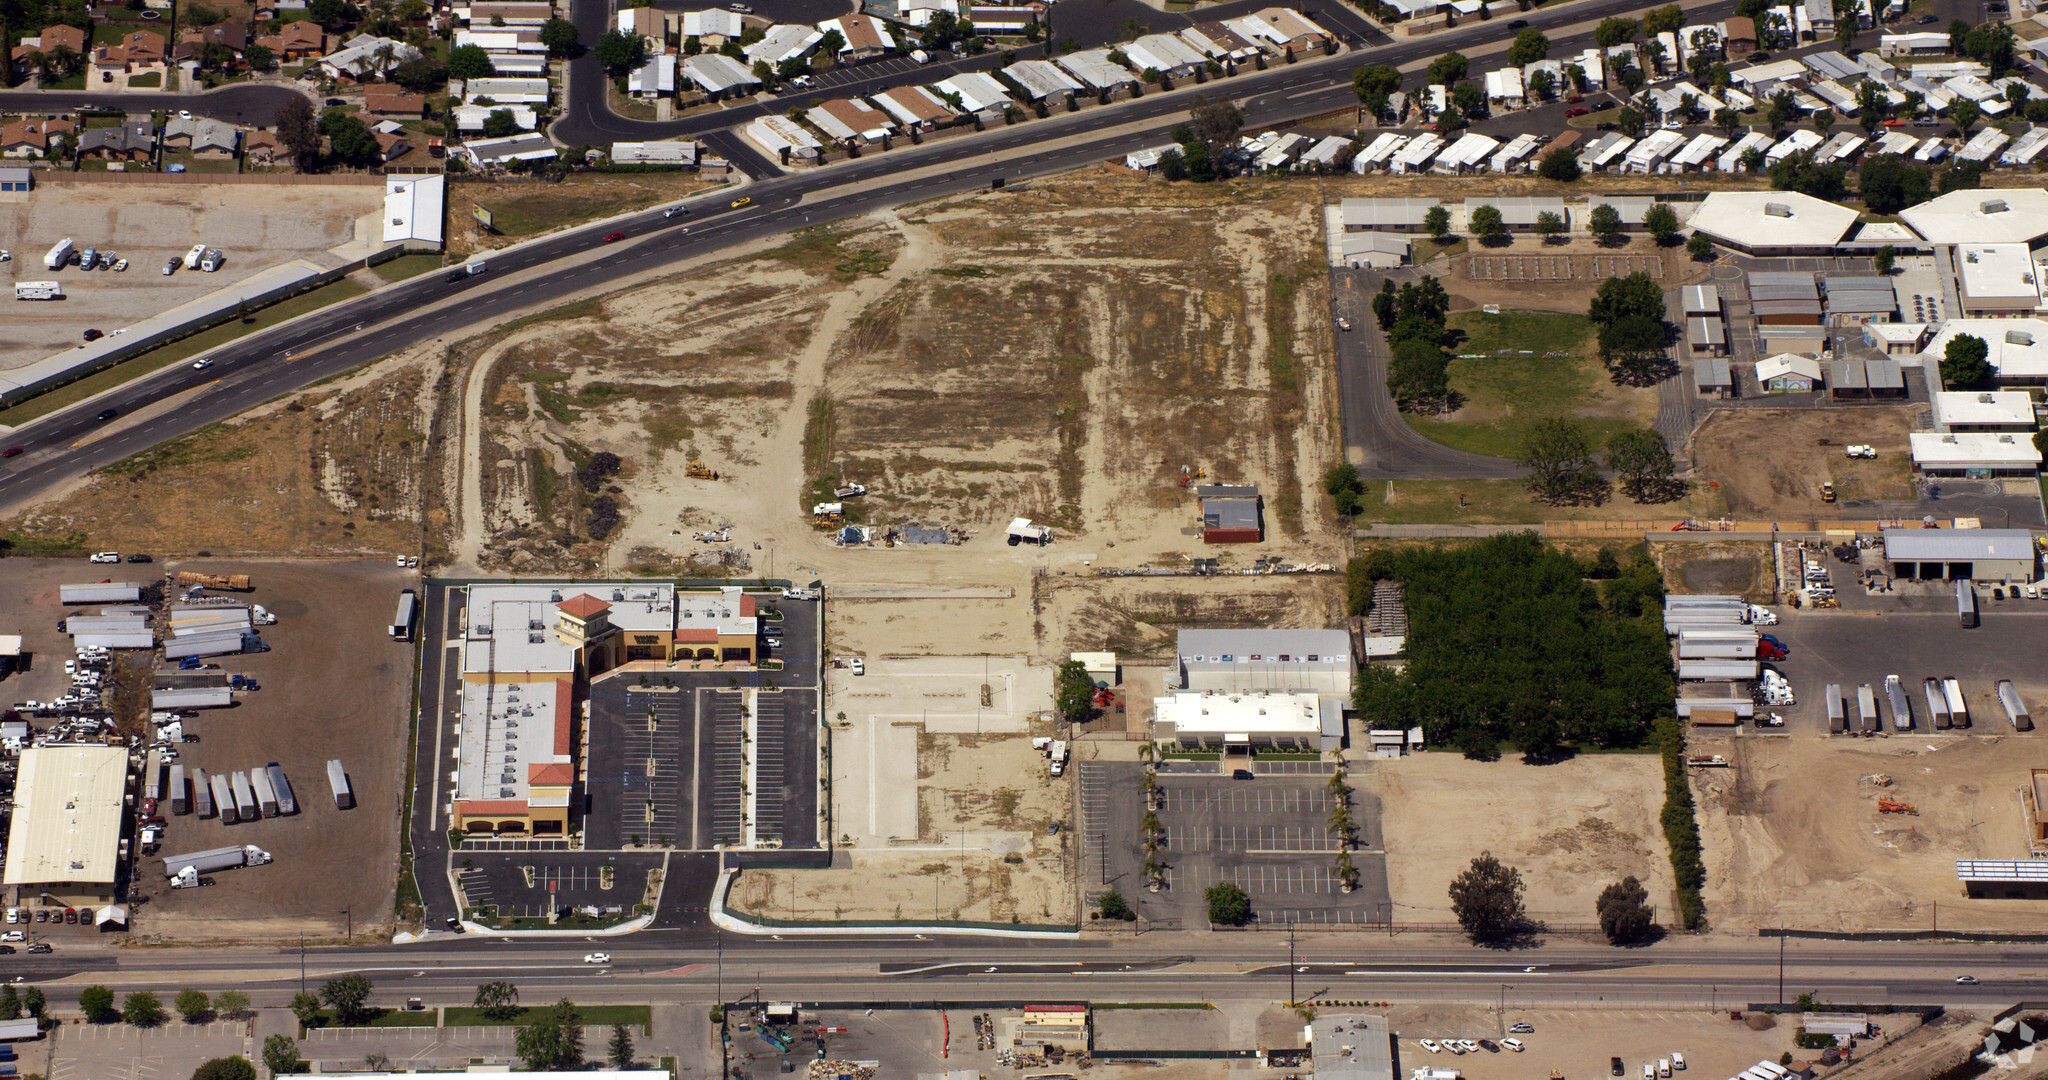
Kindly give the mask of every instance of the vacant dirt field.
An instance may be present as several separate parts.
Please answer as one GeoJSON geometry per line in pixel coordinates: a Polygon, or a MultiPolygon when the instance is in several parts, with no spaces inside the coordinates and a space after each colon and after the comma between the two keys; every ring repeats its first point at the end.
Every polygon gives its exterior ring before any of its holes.
{"type": "Polygon", "coordinates": [[[1354,783],[1369,790],[1380,800],[1392,895],[1400,922],[1451,923],[1448,885],[1486,849],[1522,874],[1530,917],[1553,924],[1592,924],[1599,891],[1630,874],[1642,881],[1661,922],[1675,918],[1669,855],[1657,820],[1662,801],[1662,765],[1655,755],[1596,755],[1545,766],[1527,766],[1510,757],[1491,763],[1471,761],[1453,753],[1435,752],[1355,765],[1354,783]]]}
{"type": "Polygon", "coordinates": [[[1814,929],[1926,928],[1938,901],[1942,928],[2012,929],[2039,925],[2038,903],[1965,899],[1956,878],[1955,859],[2019,859],[2027,849],[2019,790],[2033,761],[2004,736],[1975,736],[1932,743],[1924,739],[1863,740],[1850,745],[1816,736],[1771,739],[1695,737],[1693,752],[1726,754],[1734,767],[1695,771],[1694,786],[1707,865],[1706,907],[1717,931],[1741,931],[1772,926],[1814,929]],[[1918,815],[1878,814],[1874,804],[1879,793],[1917,806],[1918,815]],[[1888,774],[1896,782],[1884,789],[1858,780],[1871,774],[1888,774]]]}
{"type": "Polygon", "coordinates": [[[1915,412],[1924,413],[1925,406],[1860,406],[1853,409],[1743,408],[1714,410],[1696,430],[1691,448],[1696,474],[1718,482],[1727,495],[1729,515],[1754,519],[1870,516],[1856,511],[1860,501],[1912,499],[1907,433],[1915,429],[1915,412]],[[1850,443],[1866,443],[1878,449],[1877,459],[1849,459],[1842,448],[1850,443]],[[1819,482],[1831,480],[1841,500],[1831,507],[1820,501],[1819,482]]]}
{"type": "Polygon", "coordinates": [[[1244,578],[1106,578],[1058,580],[1045,598],[1042,615],[1046,654],[1061,658],[1073,651],[1114,651],[1125,657],[1172,657],[1176,634],[1180,629],[1236,627],[1309,627],[1342,626],[1345,613],[1345,580],[1339,573],[1244,578]]]}
{"type": "Polygon", "coordinates": [[[1664,573],[1668,592],[1686,594],[1740,594],[1757,603],[1771,603],[1775,594],[1775,576],[1770,569],[1771,551],[1768,545],[1753,543],[1702,543],[1673,542],[1650,545],[1664,573]]]}

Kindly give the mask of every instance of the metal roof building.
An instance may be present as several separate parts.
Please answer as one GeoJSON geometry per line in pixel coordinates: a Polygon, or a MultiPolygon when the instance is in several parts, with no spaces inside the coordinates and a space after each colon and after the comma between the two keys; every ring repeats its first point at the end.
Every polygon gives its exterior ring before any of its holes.
{"type": "Polygon", "coordinates": [[[1380,1014],[1319,1015],[1308,1026],[1307,1034],[1317,1080],[1393,1080],[1393,1045],[1386,1018],[1380,1014]]]}
{"type": "Polygon", "coordinates": [[[1440,205],[1437,199],[1421,197],[1390,197],[1386,198],[1345,198],[1340,203],[1341,218],[1345,231],[1425,231],[1424,219],[1430,210],[1440,205]]]}
{"type": "Polygon", "coordinates": [[[2025,529],[1907,529],[1887,528],[1882,531],[1885,557],[1895,577],[1928,580],[1967,578],[1978,580],[2033,580],[2035,562],[2032,535],[2025,529]]]}
{"type": "Polygon", "coordinates": [[[1969,898],[2024,899],[2048,899],[2048,860],[1956,860],[1958,876],[1969,898]]]}
{"type": "Polygon", "coordinates": [[[1276,629],[1188,629],[1177,632],[1179,688],[1194,690],[1248,691],[1253,690],[1300,691],[1347,698],[1351,693],[1354,670],[1349,633],[1341,630],[1276,629]]]}
{"type": "Polygon", "coordinates": [[[113,900],[129,764],[127,750],[119,746],[68,745],[30,748],[21,754],[5,860],[4,884],[26,896],[71,906],[106,903],[113,900]]]}
{"type": "Polygon", "coordinates": [[[1570,222],[1562,198],[1551,196],[1499,196],[1495,197],[1468,197],[1463,201],[1468,220],[1472,211],[1481,206],[1494,206],[1500,213],[1504,224],[1510,229],[1533,229],[1542,213],[1555,214],[1560,222],[1570,222]]]}

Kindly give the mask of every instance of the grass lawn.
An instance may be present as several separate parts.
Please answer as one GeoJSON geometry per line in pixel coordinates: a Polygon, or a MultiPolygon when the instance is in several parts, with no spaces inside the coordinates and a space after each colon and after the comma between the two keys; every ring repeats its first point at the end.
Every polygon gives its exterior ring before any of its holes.
{"type": "Polygon", "coordinates": [[[110,368],[49,391],[0,412],[0,426],[17,426],[83,400],[113,387],[187,359],[199,353],[336,302],[362,294],[368,290],[352,281],[343,279],[255,312],[251,322],[229,321],[129,359],[110,368]]]}
{"type": "Polygon", "coordinates": [[[397,282],[442,268],[441,256],[433,254],[408,254],[397,258],[374,267],[373,271],[391,282],[397,282]]]}
{"type": "Polygon", "coordinates": [[[1440,257],[1445,257],[1463,253],[1468,248],[1468,240],[1461,238],[1440,242],[1430,238],[1415,238],[1412,243],[1411,258],[1414,265],[1421,265],[1440,257]]]}
{"type": "Polygon", "coordinates": [[[74,74],[55,79],[45,79],[39,84],[41,89],[48,90],[62,90],[71,91],[84,89],[85,83],[85,74],[82,70],[74,74]]]}
{"type": "Polygon", "coordinates": [[[161,88],[163,80],[163,72],[150,72],[130,77],[128,84],[130,89],[147,88],[153,89],[161,88]]]}
{"type": "Polygon", "coordinates": [[[200,158],[188,151],[172,151],[162,155],[163,171],[170,171],[168,167],[173,164],[182,164],[187,172],[203,174],[236,174],[239,170],[235,159],[200,158]]]}
{"type": "Polygon", "coordinates": [[[1541,418],[1564,417],[1579,421],[1597,448],[1616,430],[1645,424],[1655,416],[1655,390],[1616,387],[1594,356],[1593,329],[1587,317],[1567,312],[1509,311],[1496,316],[1478,312],[1453,313],[1448,326],[1467,334],[1450,366],[1450,386],[1465,398],[1462,408],[1447,418],[1408,416],[1411,426],[1436,442],[1477,453],[1512,458],[1519,452],[1528,431],[1541,418]]]}
{"type": "MultiPolygon", "coordinates": [[[[647,1005],[594,1005],[578,1004],[577,1009],[585,1025],[613,1025],[622,1024],[640,1027],[644,1033],[651,1023],[651,1007],[647,1005]]],[[[470,1026],[514,1026],[524,1022],[529,1009],[524,1007],[512,1019],[498,1020],[489,1018],[479,1009],[468,1007],[448,1007],[444,1011],[446,1027],[470,1026]]]]}

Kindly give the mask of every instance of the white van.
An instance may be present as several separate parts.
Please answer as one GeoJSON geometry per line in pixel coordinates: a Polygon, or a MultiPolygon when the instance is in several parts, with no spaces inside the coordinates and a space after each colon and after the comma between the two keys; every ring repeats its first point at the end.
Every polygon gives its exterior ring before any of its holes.
{"type": "Polygon", "coordinates": [[[1673,1070],[1684,1071],[1686,1067],[1685,1059],[1682,1052],[1673,1051],[1670,1060],[1673,1070]]]}
{"type": "Polygon", "coordinates": [[[1658,1076],[1662,1078],[1670,1078],[1672,1071],[1670,1059],[1658,1059],[1657,1066],[1658,1076]]]}
{"type": "Polygon", "coordinates": [[[1524,1051],[1525,1045],[1518,1039],[1510,1037],[1501,1040],[1499,1044],[1504,1048],[1513,1052],[1519,1053],[1524,1051]]]}

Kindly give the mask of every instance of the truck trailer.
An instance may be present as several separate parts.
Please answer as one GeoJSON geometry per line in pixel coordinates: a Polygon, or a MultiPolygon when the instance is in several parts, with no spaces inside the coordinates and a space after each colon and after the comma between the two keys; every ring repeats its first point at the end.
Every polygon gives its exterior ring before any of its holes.
{"type": "Polygon", "coordinates": [[[400,592],[393,621],[389,628],[390,638],[399,641],[410,641],[417,614],[417,593],[410,588],[400,592]]]}
{"type": "Polygon", "coordinates": [[[200,874],[221,870],[268,864],[273,858],[269,853],[253,845],[223,847],[164,858],[165,877],[176,877],[187,869],[200,874]]]}
{"type": "Polygon", "coordinates": [[[249,779],[255,795],[258,806],[264,817],[278,817],[280,812],[278,801],[267,768],[252,768],[249,772],[249,779]]]}
{"type": "Polygon", "coordinates": [[[60,585],[60,603],[65,605],[95,603],[100,604],[132,604],[141,601],[142,585],[132,582],[102,582],[87,584],[60,585]]]}
{"type": "Polygon", "coordinates": [[[169,801],[172,815],[184,815],[192,812],[184,765],[173,763],[170,768],[169,791],[169,801]]]}
{"type": "Polygon", "coordinates": [[[54,270],[62,269],[69,262],[75,247],[73,238],[65,237],[54,245],[45,256],[44,263],[47,269],[54,270]]]}
{"type": "Polygon", "coordinates": [[[144,776],[144,798],[153,801],[160,801],[163,796],[163,787],[162,778],[164,763],[160,752],[152,748],[147,757],[144,776]]]}
{"type": "Polygon", "coordinates": [[[1939,678],[1927,677],[1923,683],[1924,695],[1930,715],[1930,726],[1932,730],[1949,730],[1953,726],[1947,705],[1947,700],[1939,678]]]}
{"type": "Polygon", "coordinates": [[[347,774],[340,759],[330,759],[326,766],[337,810],[347,810],[355,807],[355,798],[347,774]]]}
{"type": "Polygon", "coordinates": [[[1847,730],[1844,704],[1839,684],[1826,684],[1824,695],[1830,734],[1842,734],[1847,730]]]}
{"type": "Polygon", "coordinates": [[[1996,682],[1996,695],[2010,722],[2016,731],[2026,732],[2034,729],[2027,709],[2011,680],[2001,679],[1996,682]]]}
{"type": "Polygon", "coordinates": [[[215,773],[209,780],[210,793],[220,821],[224,824],[237,824],[241,819],[227,776],[215,773]]]}
{"type": "Polygon", "coordinates": [[[1903,689],[1902,680],[1895,674],[1887,676],[1885,682],[1885,693],[1891,710],[1894,729],[1898,731],[1909,731],[1914,726],[1909,697],[1903,689]]]}
{"type": "Polygon", "coordinates": [[[1868,735],[1877,733],[1881,728],[1882,724],[1872,687],[1868,684],[1861,684],[1858,689],[1857,706],[1858,729],[1860,733],[1868,735]]]}
{"type": "Polygon", "coordinates": [[[1956,601],[1959,624],[1963,629],[1974,628],[1980,625],[1974,591],[1973,582],[1967,578],[1960,578],[1955,583],[1956,601]]]}
{"type": "Polygon", "coordinates": [[[239,817],[243,821],[253,821],[262,816],[255,794],[246,772],[238,770],[232,773],[230,784],[239,817]]]}
{"type": "Polygon", "coordinates": [[[1970,725],[1967,703],[1958,680],[1952,677],[1946,677],[1943,681],[1943,690],[1948,706],[1953,726],[1958,729],[1968,729],[1970,725]]]}
{"type": "Polygon", "coordinates": [[[279,814],[287,816],[297,813],[295,799],[285,772],[278,762],[269,762],[266,769],[277,804],[279,814]]]}

